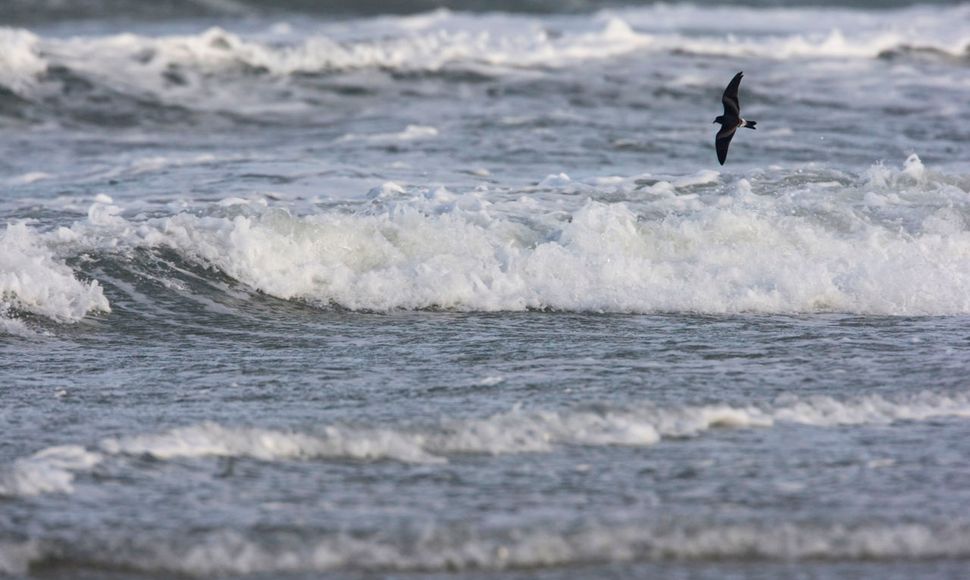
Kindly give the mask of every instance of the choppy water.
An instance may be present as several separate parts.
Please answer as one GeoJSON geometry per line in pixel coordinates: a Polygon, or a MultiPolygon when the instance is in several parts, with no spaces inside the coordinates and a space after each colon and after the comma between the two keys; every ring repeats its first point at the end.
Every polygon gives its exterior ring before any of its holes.
{"type": "Polygon", "coordinates": [[[26,3],[17,0],[0,22],[0,105],[0,575],[52,578],[230,577],[625,578],[961,578],[970,560],[970,221],[970,5],[947,3],[843,8],[560,3],[468,3],[434,11],[441,3],[285,5],[274,11],[237,1],[26,3]],[[712,150],[720,92],[739,69],[743,112],[759,126],[736,137],[724,168],[712,150]]]}

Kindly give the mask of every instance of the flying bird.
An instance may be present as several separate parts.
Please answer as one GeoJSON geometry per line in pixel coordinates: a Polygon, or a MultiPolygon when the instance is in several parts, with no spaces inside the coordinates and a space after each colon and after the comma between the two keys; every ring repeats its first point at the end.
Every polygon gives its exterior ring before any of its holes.
{"type": "Polygon", "coordinates": [[[740,117],[740,106],[738,96],[738,89],[744,72],[738,72],[730,82],[723,93],[722,100],[724,108],[724,114],[715,118],[714,122],[722,125],[715,138],[715,143],[718,160],[722,166],[725,162],[729,146],[737,128],[743,127],[755,129],[756,121],[746,120],[740,117]]]}

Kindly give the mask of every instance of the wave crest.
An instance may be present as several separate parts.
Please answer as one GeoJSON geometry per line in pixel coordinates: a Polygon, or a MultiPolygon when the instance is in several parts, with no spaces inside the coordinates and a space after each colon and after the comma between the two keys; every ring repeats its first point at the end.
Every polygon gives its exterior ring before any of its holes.
{"type": "MultiPolygon", "coordinates": [[[[160,117],[163,122],[192,119],[194,114],[230,110],[235,116],[303,115],[321,100],[320,85],[305,78],[367,70],[389,71],[394,74],[454,74],[457,79],[481,78],[580,66],[589,62],[620,58],[635,52],[645,57],[685,54],[774,59],[855,59],[898,58],[916,54],[958,66],[966,63],[970,39],[952,24],[966,20],[966,7],[933,8],[923,7],[872,14],[842,10],[833,15],[812,8],[771,10],[657,5],[596,13],[590,17],[455,13],[443,10],[414,16],[360,19],[347,23],[325,23],[311,29],[283,25],[259,32],[238,32],[215,27],[197,34],[156,36],[125,34],[68,38],[40,38],[24,30],[0,29],[0,85],[38,105],[82,119],[111,119],[122,124],[160,117]],[[79,99],[87,91],[98,98],[79,99]],[[756,23],[736,28],[736,21],[756,23]],[[102,107],[84,101],[110,103],[102,107]]],[[[699,91],[708,81],[690,81],[691,91],[699,91]]],[[[362,91],[381,90],[368,84],[362,91]]]]}
{"type": "Polygon", "coordinates": [[[0,292],[9,307],[60,321],[74,321],[109,306],[98,282],[79,282],[48,248],[70,255],[94,254],[129,271],[133,253],[163,249],[273,297],[353,310],[446,309],[461,311],[520,311],[529,309],[580,312],[733,314],[834,312],[883,315],[949,315],[970,313],[970,215],[964,210],[970,185],[965,176],[942,175],[925,167],[914,154],[900,170],[878,165],[852,183],[836,183],[826,174],[783,173],[780,183],[769,174],[728,182],[715,173],[683,178],[613,178],[580,183],[563,175],[523,191],[474,191],[457,195],[444,189],[418,190],[385,183],[360,202],[301,216],[278,207],[229,199],[194,212],[159,218],[128,218],[124,209],[102,199],[90,207],[86,221],[42,235],[22,224],[10,226],[0,238],[6,268],[0,272],[0,292]]]}
{"type": "Polygon", "coordinates": [[[649,189],[655,200],[612,203],[589,200],[562,221],[559,214],[536,215],[527,201],[500,208],[476,194],[386,203],[365,214],[328,213],[299,217],[277,210],[225,219],[184,214],[160,221],[145,241],[174,248],[270,295],[362,310],[441,308],[474,311],[539,309],[624,312],[785,313],[829,311],[897,315],[970,313],[970,236],[965,227],[967,217],[952,202],[968,196],[961,186],[933,181],[914,157],[900,173],[877,176],[853,190],[836,192],[841,198],[860,196],[862,207],[831,200],[821,189],[818,196],[756,195],[745,179],[737,183],[737,194],[678,195],[655,184],[649,189]],[[909,231],[899,229],[898,212],[914,207],[920,207],[908,217],[909,231]]]}
{"type": "Polygon", "coordinates": [[[9,321],[18,312],[26,312],[44,317],[57,322],[76,322],[91,312],[97,311],[110,312],[110,306],[98,281],[83,282],[77,279],[69,266],[57,260],[40,235],[34,232],[24,223],[8,224],[0,236],[0,321],[9,321]]]}
{"type": "Polygon", "coordinates": [[[48,562],[78,568],[138,570],[144,572],[208,577],[224,575],[323,572],[338,570],[416,572],[528,569],[589,564],[680,561],[713,562],[726,560],[795,561],[897,561],[970,558],[970,531],[965,524],[905,523],[875,523],[852,525],[818,523],[660,524],[643,523],[591,524],[564,530],[541,528],[475,530],[466,525],[428,525],[418,533],[406,530],[392,530],[377,534],[349,533],[311,534],[261,530],[258,534],[232,530],[199,531],[180,539],[137,538],[109,541],[91,539],[69,546],[54,542],[31,541],[23,544],[0,544],[0,572],[22,574],[30,566],[48,562]]]}
{"type": "Polygon", "coordinates": [[[46,62],[38,55],[37,50],[40,40],[37,36],[25,30],[5,28],[0,27],[0,98],[4,89],[21,96],[27,94],[34,86],[38,80],[38,76],[46,70],[46,62]]]}
{"type": "Polygon", "coordinates": [[[722,429],[769,428],[793,424],[820,427],[891,424],[900,421],[922,421],[947,417],[970,418],[970,398],[964,393],[923,392],[909,397],[886,398],[875,395],[843,400],[830,397],[784,397],[771,404],[739,406],[720,404],[666,408],[643,403],[622,408],[577,408],[557,410],[512,411],[479,418],[447,420],[427,424],[371,425],[329,425],[301,432],[202,423],[158,433],[113,437],[102,440],[94,450],[74,445],[52,447],[15,461],[0,473],[0,495],[25,496],[47,493],[71,493],[75,474],[86,472],[108,457],[149,456],[162,461],[212,457],[247,458],[270,462],[301,460],[325,460],[396,461],[409,464],[440,463],[463,454],[499,455],[525,453],[548,453],[567,445],[648,447],[664,439],[694,438],[722,429]]]}

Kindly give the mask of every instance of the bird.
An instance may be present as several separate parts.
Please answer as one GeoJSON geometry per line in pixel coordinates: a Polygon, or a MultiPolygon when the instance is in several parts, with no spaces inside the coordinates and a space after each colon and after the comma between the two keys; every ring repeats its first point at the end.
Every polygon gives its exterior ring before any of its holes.
{"type": "Polygon", "coordinates": [[[724,92],[722,98],[724,114],[714,118],[714,123],[720,123],[722,126],[717,133],[715,139],[715,144],[718,161],[722,166],[725,162],[729,145],[737,129],[741,127],[755,129],[756,121],[746,120],[740,117],[740,106],[738,96],[738,89],[744,72],[738,72],[729,83],[724,92]]]}

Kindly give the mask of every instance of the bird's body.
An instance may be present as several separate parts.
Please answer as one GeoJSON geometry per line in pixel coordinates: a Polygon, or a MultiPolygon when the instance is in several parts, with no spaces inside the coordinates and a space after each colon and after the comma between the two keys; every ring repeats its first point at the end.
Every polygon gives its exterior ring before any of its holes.
{"type": "Polygon", "coordinates": [[[740,106],[738,96],[738,89],[744,72],[739,72],[734,77],[724,91],[722,98],[725,113],[715,118],[714,122],[722,125],[715,138],[715,143],[718,160],[722,166],[725,162],[729,145],[737,129],[743,127],[755,129],[756,122],[743,119],[740,115],[740,106]]]}

